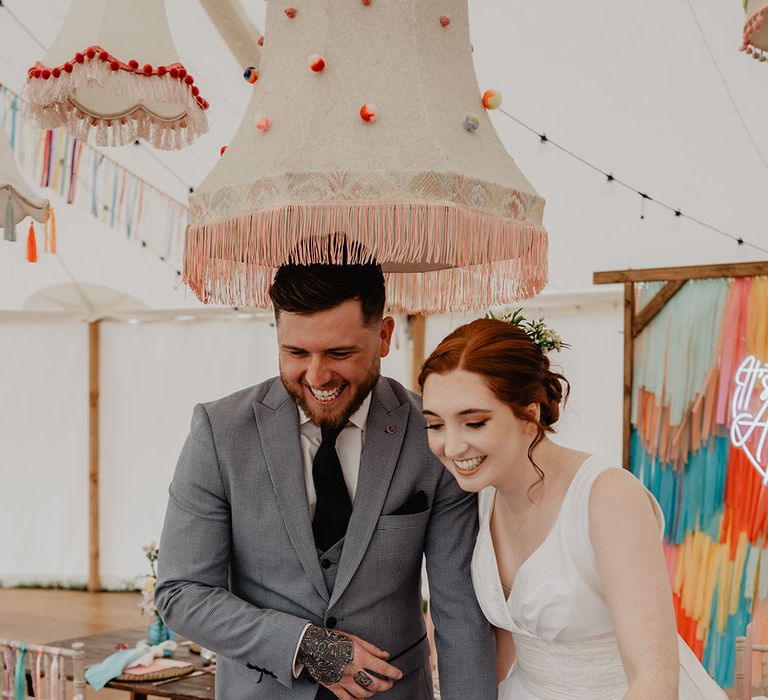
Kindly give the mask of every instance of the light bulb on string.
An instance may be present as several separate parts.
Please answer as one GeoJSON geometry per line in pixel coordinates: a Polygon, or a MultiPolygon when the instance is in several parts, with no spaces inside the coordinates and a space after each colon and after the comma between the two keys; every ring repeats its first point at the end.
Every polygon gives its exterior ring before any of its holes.
{"type": "Polygon", "coordinates": [[[615,187],[615,179],[612,173],[610,173],[605,176],[605,181],[603,187],[603,191],[606,196],[609,196],[613,194],[615,187]]]}
{"type": "Polygon", "coordinates": [[[646,201],[650,201],[652,199],[646,194],[641,192],[637,194],[641,197],[640,212],[640,220],[645,222],[646,216],[646,201]]]}
{"type": "Polygon", "coordinates": [[[682,217],[682,213],[680,209],[676,209],[673,213],[669,226],[671,230],[679,230],[682,217]]]}
{"type": "Polygon", "coordinates": [[[548,151],[547,145],[548,143],[548,139],[545,133],[541,133],[539,136],[539,143],[537,147],[537,152],[540,157],[544,157],[548,151]]]}

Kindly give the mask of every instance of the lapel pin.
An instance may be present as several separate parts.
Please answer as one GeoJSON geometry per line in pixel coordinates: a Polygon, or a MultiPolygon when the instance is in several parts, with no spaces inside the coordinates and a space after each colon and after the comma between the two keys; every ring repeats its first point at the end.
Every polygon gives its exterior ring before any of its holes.
{"type": "Polygon", "coordinates": [[[397,426],[393,424],[389,424],[386,428],[386,433],[389,434],[394,434],[397,430],[397,426]]]}

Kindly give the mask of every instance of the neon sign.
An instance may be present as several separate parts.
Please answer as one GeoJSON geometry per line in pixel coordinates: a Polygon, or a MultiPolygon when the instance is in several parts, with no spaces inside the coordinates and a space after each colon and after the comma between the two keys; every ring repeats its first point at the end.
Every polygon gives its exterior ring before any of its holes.
{"type": "Polygon", "coordinates": [[[752,464],[763,478],[763,485],[768,484],[768,456],[765,449],[768,436],[768,363],[764,364],[754,356],[748,356],[741,364],[735,374],[736,388],[731,401],[731,441],[734,446],[742,449],[752,464]]]}

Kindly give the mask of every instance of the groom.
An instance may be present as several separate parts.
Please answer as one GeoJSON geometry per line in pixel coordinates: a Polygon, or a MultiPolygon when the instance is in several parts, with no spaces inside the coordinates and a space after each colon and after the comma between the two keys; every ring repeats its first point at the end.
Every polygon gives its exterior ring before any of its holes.
{"type": "Polygon", "coordinates": [[[428,700],[432,687],[420,587],[422,555],[426,555],[443,699],[496,700],[495,651],[492,632],[476,602],[470,577],[470,559],[477,529],[476,497],[463,492],[428,449],[418,398],[391,379],[380,376],[380,361],[389,351],[395,320],[384,316],[384,279],[379,265],[287,265],[278,270],[270,292],[275,309],[281,376],[197,407],[173,479],[161,543],[156,603],[168,626],[217,653],[216,694],[220,700],[366,698],[379,693],[394,700],[428,700]]]}

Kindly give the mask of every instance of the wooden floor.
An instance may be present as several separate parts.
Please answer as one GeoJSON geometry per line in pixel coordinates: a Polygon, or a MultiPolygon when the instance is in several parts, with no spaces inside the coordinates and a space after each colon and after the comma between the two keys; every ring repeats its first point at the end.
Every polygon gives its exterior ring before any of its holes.
{"type": "MultiPolygon", "coordinates": [[[[41,643],[102,632],[110,629],[139,626],[149,623],[148,618],[142,615],[138,605],[140,598],[138,593],[91,593],[71,591],[47,590],[0,589],[0,637],[35,643],[41,643]]],[[[127,700],[128,695],[123,692],[104,690],[97,693],[88,686],[87,695],[88,700],[127,700]]]]}
{"type": "MultiPolygon", "coordinates": [[[[39,643],[97,633],[117,628],[141,626],[148,623],[148,619],[141,615],[138,605],[141,596],[137,593],[92,593],[55,590],[0,589],[0,637],[39,643]]],[[[89,686],[87,694],[88,700],[127,700],[127,693],[105,690],[96,693],[89,686]]],[[[729,697],[736,698],[735,693],[728,691],[729,697]]]]}

